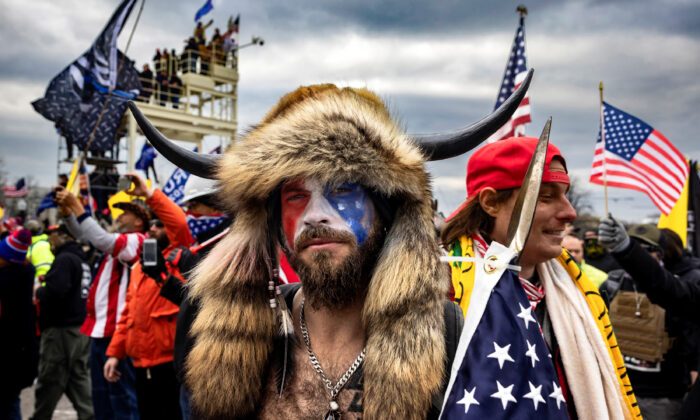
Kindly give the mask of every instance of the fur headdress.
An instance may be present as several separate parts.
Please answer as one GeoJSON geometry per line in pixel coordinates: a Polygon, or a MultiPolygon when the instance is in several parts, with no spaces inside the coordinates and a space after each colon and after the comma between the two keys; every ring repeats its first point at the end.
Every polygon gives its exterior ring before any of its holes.
{"type": "Polygon", "coordinates": [[[282,98],[259,125],[229,149],[219,165],[217,176],[223,186],[220,195],[236,218],[227,237],[220,242],[197,269],[190,294],[202,305],[190,332],[197,338],[187,362],[186,382],[192,393],[192,405],[199,414],[210,417],[240,417],[252,414],[261,401],[268,362],[278,330],[275,314],[269,307],[267,286],[275,260],[270,247],[277,233],[269,231],[267,199],[283,182],[313,176],[323,183],[354,182],[373,190],[397,203],[394,218],[372,276],[362,314],[367,339],[364,366],[364,418],[425,418],[432,396],[440,390],[445,374],[444,324],[442,303],[446,295],[447,282],[441,270],[433,225],[429,177],[422,166],[425,158],[420,149],[397,126],[380,100],[369,91],[324,85],[300,89],[282,98]]]}

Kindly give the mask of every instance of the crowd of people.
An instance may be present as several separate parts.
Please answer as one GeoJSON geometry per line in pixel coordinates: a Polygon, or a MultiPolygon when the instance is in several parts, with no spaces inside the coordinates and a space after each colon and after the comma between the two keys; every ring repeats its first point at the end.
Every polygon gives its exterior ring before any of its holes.
{"type": "Polygon", "coordinates": [[[232,35],[235,29],[231,28],[222,34],[219,28],[214,28],[214,33],[208,41],[205,32],[213,23],[213,19],[205,24],[198,22],[191,37],[186,40],[182,53],[178,54],[175,49],[156,49],[152,59],[153,70],[148,63],[144,64],[139,76],[142,88],[137,100],[144,102],[149,102],[152,96],[154,103],[163,106],[171,105],[173,109],[178,109],[183,87],[183,83],[178,74],[196,73],[209,76],[211,64],[223,66],[227,65],[227,60],[235,60],[236,52],[236,43],[232,35]]]}
{"type": "MultiPolygon", "coordinates": [[[[61,396],[66,394],[81,419],[230,418],[248,417],[273,418],[437,418],[441,410],[450,417],[449,379],[466,316],[482,304],[477,285],[485,279],[479,261],[497,257],[508,240],[512,214],[538,139],[514,137],[484,146],[471,155],[466,168],[467,199],[445,222],[436,226],[429,177],[422,165],[429,153],[400,133],[380,99],[370,91],[322,85],[303,87],[283,97],[262,122],[208,167],[192,171],[180,203],[173,202],[161,190],[150,188],[137,173],[129,173],[130,195],[140,197],[114,205],[122,212],[107,230],[85,210],[85,205],[60,184],[53,191],[61,221],[49,227],[35,220],[1,227],[0,248],[0,417],[18,419],[20,390],[35,383],[34,419],[50,419],[61,396]],[[440,256],[456,258],[447,269],[440,256]]],[[[700,389],[697,385],[700,261],[689,254],[677,233],[651,225],[626,226],[608,215],[596,226],[581,226],[566,195],[570,183],[564,154],[550,142],[529,238],[519,256],[514,288],[527,304],[517,317],[538,327],[545,357],[536,358],[554,385],[538,396],[552,413],[580,419],[616,418],[689,419],[700,417],[700,389]]],[[[454,413],[488,409],[484,395],[466,385],[463,400],[453,401],[454,413]]],[[[482,365],[488,375],[508,370],[509,349],[494,343],[496,350],[482,365]]],[[[529,395],[538,408],[533,383],[529,395]]]]}

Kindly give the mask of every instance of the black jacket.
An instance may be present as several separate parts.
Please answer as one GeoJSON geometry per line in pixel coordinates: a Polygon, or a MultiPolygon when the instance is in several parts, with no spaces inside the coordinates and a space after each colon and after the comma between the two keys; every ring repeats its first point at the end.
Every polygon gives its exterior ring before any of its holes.
{"type": "Polygon", "coordinates": [[[22,265],[12,264],[0,269],[0,394],[19,391],[23,388],[31,385],[37,374],[38,354],[38,342],[36,334],[35,317],[36,312],[32,300],[34,277],[35,270],[31,264],[22,265]]]}
{"type": "Polygon", "coordinates": [[[678,276],[672,272],[665,269],[635,241],[631,241],[631,245],[627,249],[613,254],[615,258],[636,282],[640,290],[648,295],[650,301],[668,310],[672,308],[675,314],[700,326],[700,271],[695,267],[690,274],[691,265],[697,263],[687,262],[673,269],[682,274],[682,281],[678,281],[678,276]]]}
{"type": "Polygon", "coordinates": [[[609,278],[600,288],[601,294],[611,301],[618,289],[630,291],[636,286],[638,291],[647,295],[649,301],[666,309],[665,327],[668,334],[674,341],[672,346],[664,356],[663,361],[657,364],[646,362],[625,356],[625,361],[631,382],[638,397],[659,398],[682,398],[689,384],[689,370],[695,369],[697,362],[697,345],[694,339],[697,326],[687,319],[687,314],[678,310],[677,306],[672,303],[682,295],[684,290],[694,287],[700,288],[700,261],[689,257],[663,267],[634,241],[628,249],[613,255],[631,278],[624,279],[622,270],[615,270],[609,274],[609,278]]]}
{"type": "Polygon", "coordinates": [[[86,262],[86,257],[80,245],[76,241],[71,241],[58,248],[55,253],[55,259],[44,280],[45,285],[39,288],[36,293],[39,304],[39,326],[41,330],[51,327],[81,326],[86,316],[86,300],[90,286],[91,276],[90,269],[86,262]]]}

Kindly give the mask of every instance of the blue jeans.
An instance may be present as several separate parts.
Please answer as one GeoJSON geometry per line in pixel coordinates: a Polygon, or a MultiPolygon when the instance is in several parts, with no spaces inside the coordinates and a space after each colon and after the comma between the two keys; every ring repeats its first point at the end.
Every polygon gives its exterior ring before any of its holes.
{"type": "Polygon", "coordinates": [[[92,338],[90,357],[90,369],[92,389],[92,398],[95,416],[96,420],[138,420],[139,418],[135,387],[135,381],[132,363],[129,358],[119,362],[118,369],[121,374],[120,380],[114,383],[109,382],[104,378],[103,369],[107,359],[106,352],[111,340],[110,336],[106,338],[92,338]]]}

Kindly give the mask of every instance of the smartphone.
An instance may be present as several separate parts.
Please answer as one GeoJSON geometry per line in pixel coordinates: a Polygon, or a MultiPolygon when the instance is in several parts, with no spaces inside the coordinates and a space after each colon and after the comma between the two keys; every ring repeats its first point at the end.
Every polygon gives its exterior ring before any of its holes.
{"type": "Polygon", "coordinates": [[[157,266],[157,251],[158,253],[157,244],[157,239],[149,238],[144,240],[142,247],[143,265],[146,266],[157,266]]]}
{"type": "Polygon", "coordinates": [[[118,180],[118,184],[117,186],[118,190],[123,191],[128,191],[131,187],[132,181],[130,177],[126,176],[120,176],[118,180]]]}

